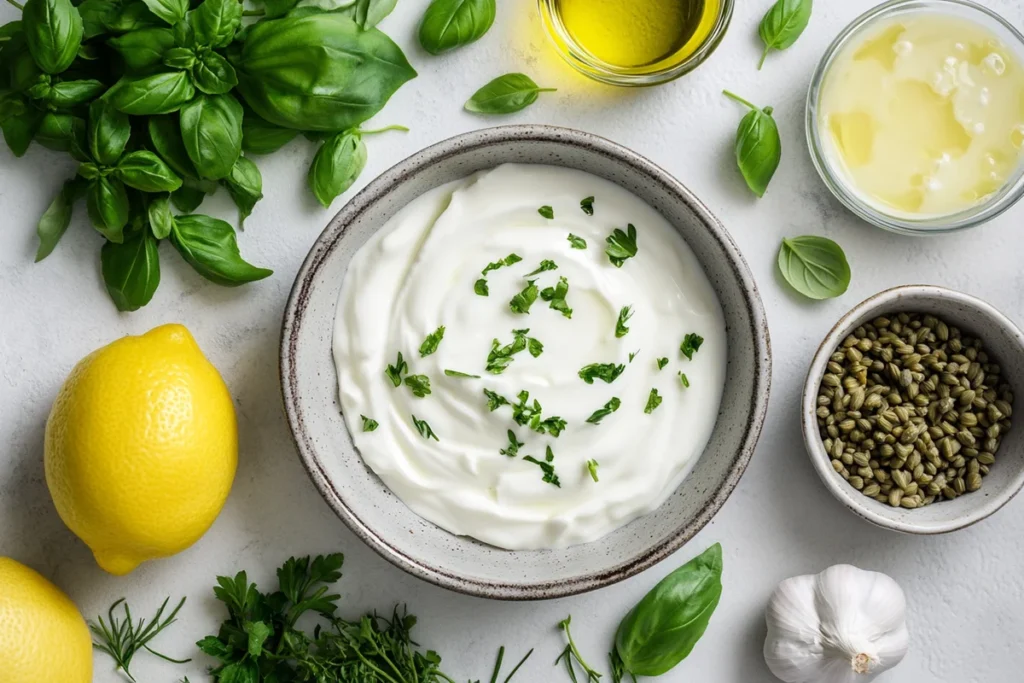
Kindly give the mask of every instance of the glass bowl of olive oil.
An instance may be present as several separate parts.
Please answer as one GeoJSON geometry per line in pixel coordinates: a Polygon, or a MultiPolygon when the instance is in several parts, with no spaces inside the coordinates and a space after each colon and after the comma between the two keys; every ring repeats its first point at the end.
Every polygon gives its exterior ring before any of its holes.
{"type": "Polygon", "coordinates": [[[671,81],[693,70],[708,58],[724,37],[733,13],[734,0],[538,0],[543,21],[559,52],[567,62],[584,75],[605,83],[622,86],[652,86],[671,81]]]}

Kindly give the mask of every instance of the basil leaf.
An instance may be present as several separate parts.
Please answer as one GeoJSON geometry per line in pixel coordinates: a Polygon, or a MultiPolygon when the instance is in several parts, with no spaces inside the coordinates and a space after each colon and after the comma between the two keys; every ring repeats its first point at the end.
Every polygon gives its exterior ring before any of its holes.
{"type": "Polygon", "coordinates": [[[78,53],[84,34],[83,22],[77,8],[68,0],[27,0],[22,13],[22,26],[28,49],[39,68],[50,74],[58,74],[68,69],[78,53]]]}
{"type": "Polygon", "coordinates": [[[207,195],[203,190],[189,184],[187,179],[182,187],[171,194],[171,201],[178,210],[184,213],[192,213],[200,206],[207,195]]]}
{"type": "Polygon", "coordinates": [[[52,86],[47,100],[50,105],[59,109],[67,109],[92,100],[102,94],[106,89],[106,85],[97,80],[76,80],[72,81],[63,81],[52,86]]]}
{"type": "Polygon", "coordinates": [[[129,201],[126,189],[121,181],[104,176],[100,176],[91,182],[86,195],[87,211],[91,221],[96,229],[111,242],[122,243],[124,238],[123,232],[129,218],[129,201]]]}
{"type": "Polygon", "coordinates": [[[142,77],[123,77],[108,91],[106,97],[118,110],[131,115],[153,115],[170,113],[178,110],[195,96],[195,89],[188,74],[181,71],[173,71],[142,77]]]}
{"type": "Polygon", "coordinates": [[[688,655],[706,630],[722,595],[722,547],[716,543],[701,555],[677,569],[656,585],[622,620],[616,634],[615,649],[626,669],[635,676],[660,676],[672,669],[688,655]]]}
{"type": "Polygon", "coordinates": [[[142,0],[152,13],[172,26],[178,22],[184,19],[189,8],[189,4],[188,0],[142,0]]]}
{"type": "Polygon", "coordinates": [[[236,86],[238,82],[235,70],[225,58],[214,52],[208,52],[198,58],[192,72],[195,85],[202,92],[213,95],[228,93],[236,86]]]}
{"type": "Polygon", "coordinates": [[[253,154],[269,154],[279,150],[298,135],[298,131],[281,127],[266,121],[250,110],[246,109],[244,113],[242,128],[243,132],[242,147],[245,152],[253,154]]]}
{"type": "Polygon", "coordinates": [[[89,107],[89,147],[93,160],[100,165],[111,166],[117,163],[124,151],[131,134],[131,126],[127,115],[114,108],[111,104],[104,100],[96,100],[89,107]]]}
{"type": "Polygon", "coordinates": [[[86,123],[84,119],[69,114],[54,112],[47,112],[43,117],[36,132],[35,141],[51,150],[69,152],[76,160],[84,161],[88,158],[86,153],[87,145],[86,123]]]}
{"type": "Polygon", "coordinates": [[[847,292],[851,279],[851,270],[843,250],[837,243],[827,238],[815,236],[804,236],[793,238],[784,238],[778,254],[778,268],[785,280],[798,292],[811,299],[820,300],[837,297],[847,292]]]}
{"type": "Polygon", "coordinates": [[[299,130],[336,132],[350,129],[377,113],[398,88],[416,75],[399,46],[377,29],[363,30],[350,18],[342,14],[321,13],[257,22],[249,31],[238,59],[233,61],[239,77],[238,89],[250,107],[262,118],[276,125],[299,130]]]}
{"type": "Polygon", "coordinates": [[[192,49],[196,47],[195,32],[187,19],[176,23],[172,27],[172,31],[174,38],[175,46],[192,49]]]}
{"type": "Polygon", "coordinates": [[[256,203],[263,198],[262,189],[262,176],[256,164],[245,157],[240,156],[233,167],[230,174],[224,181],[232,198],[239,210],[239,224],[241,228],[245,220],[251,214],[256,203]]]}
{"type": "Polygon", "coordinates": [[[777,125],[772,116],[773,108],[769,107],[760,110],[749,102],[725,90],[726,96],[750,108],[739,124],[735,149],[737,164],[749,188],[759,197],[763,196],[781,160],[782,144],[777,125]]]}
{"type": "Polygon", "coordinates": [[[64,181],[63,186],[44,213],[37,224],[37,234],[40,242],[35,259],[35,263],[43,260],[52,252],[70,224],[74,202],[84,194],[86,186],[86,180],[77,177],[64,181]]]}
{"type": "Polygon", "coordinates": [[[153,235],[157,239],[165,239],[170,235],[173,225],[173,221],[174,217],[171,208],[170,199],[170,195],[162,194],[150,199],[147,205],[147,215],[153,235]]]}
{"type": "Polygon", "coordinates": [[[496,14],[496,0],[433,0],[426,11],[419,30],[419,42],[427,52],[436,55],[476,41],[485,35],[493,24],[496,14]]]}
{"type": "Polygon", "coordinates": [[[202,4],[188,15],[188,21],[195,33],[195,39],[198,45],[216,48],[225,47],[231,43],[240,27],[242,16],[242,6],[238,0],[205,0],[202,4]]]}
{"type": "Polygon", "coordinates": [[[172,30],[167,28],[144,28],[109,39],[106,43],[119,53],[126,69],[131,72],[141,72],[162,63],[165,53],[174,46],[174,39],[172,30]]]}
{"type": "Polygon", "coordinates": [[[116,0],[85,0],[77,6],[83,22],[83,40],[88,40],[107,32],[105,18],[121,5],[116,0]]]}
{"type": "Polygon", "coordinates": [[[0,123],[12,117],[21,115],[27,110],[28,106],[24,97],[18,93],[7,90],[5,91],[0,91],[0,123]]]}
{"type": "Polygon", "coordinates": [[[197,62],[197,58],[196,54],[191,48],[181,47],[172,47],[166,51],[162,60],[163,64],[169,68],[181,70],[191,70],[197,62]]]}
{"type": "Polygon", "coordinates": [[[181,177],[197,179],[198,175],[189,157],[182,138],[179,117],[173,114],[149,117],[147,122],[149,136],[153,147],[163,160],[181,177]]]}
{"type": "Polygon", "coordinates": [[[18,112],[4,119],[1,125],[5,141],[15,156],[20,157],[25,154],[42,122],[43,116],[42,112],[32,107],[25,107],[18,112]]]}
{"type": "Polygon", "coordinates": [[[101,250],[101,263],[103,279],[108,293],[119,311],[135,311],[150,302],[160,282],[160,274],[158,242],[147,230],[142,230],[125,239],[121,244],[110,242],[105,243],[101,250]]]}
{"type": "Polygon", "coordinates": [[[365,145],[358,133],[346,132],[334,136],[325,141],[314,158],[308,174],[308,184],[314,195],[325,208],[329,208],[334,199],[346,191],[358,178],[366,164],[367,154],[365,145]]]}
{"type": "Polygon", "coordinates": [[[152,152],[144,150],[128,153],[118,162],[115,172],[116,177],[130,187],[147,192],[171,192],[181,187],[182,181],[161,158],[152,152]]]}
{"type": "Polygon", "coordinates": [[[392,12],[397,4],[397,0],[356,0],[348,7],[348,12],[359,26],[365,30],[373,28],[392,12]]]}
{"type": "Polygon", "coordinates": [[[202,215],[176,216],[171,234],[171,241],[182,256],[199,274],[211,281],[224,286],[235,286],[269,277],[274,271],[253,266],[242,259],[237,245],[234,228],[225,221],[202,215]]]}
{"type": "Polygon", "coordinates": [[[759,25],[759,34],[765,46],[758,68],[762,68],[770,51],[786,49],[793,45],[801,35],[808,25],[812,11],[812,0],[778,0],[765,15],[759,25]]]}
{"type": "Polygon", "coordinates": [[[264,0],[265,12],[265,16],[269,19],[281,17],[289,13],[297,4],[298,0],[264,0]]]}
{"type": "Polygon", "coordinates": [[[215,180],[227,177],[241,153],[242,123],[243,112],[240,104],[231,94],[219,95],[201,95],[182,107],[180,117],[182,137],[189,156],[201,177],[215,180]]]}
{"type": "Polygon", "coordinates": [[[511,73],[496,78],[478,90],[465,105],[465,109],[471,112],[486,114],[502,114],[520,111],[535,102],[540,92],[556,92],[554,88],[540,88],[530,77],[520,73],[511,73]]]}
{"type": "Polygon", "coordinates": [[[162,25],[162,21],[148,9],[145,3],[140,0],[136,0],[123,6],[116,4],[103,18],[104,25],[109,32],[116,33],[123,33],[149,27],[158,27],[162,25]]]}

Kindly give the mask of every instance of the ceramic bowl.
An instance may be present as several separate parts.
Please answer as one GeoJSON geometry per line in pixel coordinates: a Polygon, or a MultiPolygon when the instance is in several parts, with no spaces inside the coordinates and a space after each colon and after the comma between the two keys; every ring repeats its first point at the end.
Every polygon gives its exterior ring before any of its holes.
{"type": "Polygon", "coordinates": [[[850,510],[873,524],[900,532],[927,535],[951,532],[971,525],[993,514],[1011,500],[1024,487],[1024,430],[1017,426],[1004,436],[996,460],[979,491],[961,496],[951,501],[942,500],[918,509],[894,508],[863,495],[834,471],[819,434],[816,413],[816,399],[830,356],[849,334],[859,326],[880,316],[903,312],[914,312],[932,314],[982,341],[988,354],[1000,365],[1004,379],[1017,393],[1024,384],[1024,335],[1012,321],[990,305],[974,297],[940,287],[915,285],[899,287],[882,292],[859,304],[838,322],[822,343],[813,361],[805,384],[801,410],[803,435],[807,449],[815,469],[831,493],[850,510]]]}
{"type": "Polygon", "coordinates": [[[554,598],[595,589],[632,576],[672,554],[709,522],[736,486],[752,455],[763,424],[771,376],[768,328],[757,288],[747,266],[727,232],[703,204],[669,174],[637,154],[604,139],[578,131],[544,126],[509,126],[478,131],[452,138],[419,152],[374,180],[339,212],[317,240],[299,272],[285,311],[280,359],[282,386],[287,417],[303,462],[318,490],[337,514],[360,538],[396,566],[440,586],[484,597],[507,599],[554,598]],[[676,227],[700,260],[724,308],[729,342],[727,381],[718,420],[708,447],[684,483],[661,508],[596,542],[560,550],[510,552],[451,534],[415,515],[365,466],[350,437],[341,413],[331,347],[336,306],[346,269],[357,250],[400,209],[421,194],[440,185],[506,162],[549,164],[585,170],[623,186],[657,209],[676,227]]]}

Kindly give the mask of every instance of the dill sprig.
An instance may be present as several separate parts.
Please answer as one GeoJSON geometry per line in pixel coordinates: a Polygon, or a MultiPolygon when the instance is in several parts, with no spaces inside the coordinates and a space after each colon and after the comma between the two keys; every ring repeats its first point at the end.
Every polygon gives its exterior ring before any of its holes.
{"type": "Polygon", "coordinates": [[[135,655],[143,649],[166,661],[177,664],[185,664],[192,659],[177,660],[151,649],[148,644],[164,630],[176,621],[176,617],[186,601],[184,597],[166,617],[163,616],[170,599],[166,599],[148,623],[143,619],[133,620],[128,603],[122,598],[114,603],[108,610],[107,621],[100,615],[97,622],[89,622],[88,626],[95,637],[93,644],[94,648],[109,655],[116,662],[116,669],[123,671],[126,677],[134,683],[135,679],[130,672],[130,665],[135,655]],[[115,612],[120,605],[123,609],[124,619],[119,619],[115,612]]]}

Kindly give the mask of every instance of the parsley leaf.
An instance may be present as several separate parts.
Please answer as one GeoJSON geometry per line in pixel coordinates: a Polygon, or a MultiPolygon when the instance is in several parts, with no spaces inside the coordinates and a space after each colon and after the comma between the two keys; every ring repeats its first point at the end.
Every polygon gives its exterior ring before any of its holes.
{"type": "Polygon", "coordinates": [[[419,352],[421,357],[433,354],[437,349],[444,336],[446,328],[442,325],[433,333],[427,336],[419,348],[419,352]]]}
{"type": "Polygon", "coordinates": [[[539,414],[531,420],[531,429],[542,434],[546,432],[557,438],[567,426],[567,421],[557,416],[551,417],[541,420],[539,414]]]}
{"type": "Polygon", "coordinates": [[[513,355],[527,349],[535,358],[543,352],[543,345],[540,341],[533,338],[528,338],[529,329],[522,329],[512,331],[514,337],[513,342],[503,347],[498,339],[492,339],[492,347],[487,359],[486,370],[493,374],[501,374],[513,360],[513,355]]]}
{"type": "Polygon", "coordinates": [[[439,441],[437,436],[426,421],[417,419],[415,415],[412,415],[412,420],[420,435],[425,439],[433,438],[435,441],[439,441]]]}
{"type": "Polygon", "coordinates": [[[475,282],[474,287],[474,291],[477,295],[482,296],[489,296],[489,288],[487,280],[482,277],[475,282]]]}
{"type": "Polygon", "coordinates": [[[482,376],[474,375],[449,369],[444,370],[445,375],[450,377],[461,378],[480,379],[482,376]]]}
{"type": "Polygon", "coordinates": [[[599,481],[598,473],[599,463],[593,459],[589,459],[586,464],[589,471],[590,475],[595,483],[599,481]]]}
{"type": "Polygon", "coordinates": [[[657,388],[652,388],[644,411],[646,414],[650,414],[661,405],[663,398],[658,393],[657,388]]]}
{"type": "Polygon", "coordinates": [[[694,333],[690,333],[685,336],[680,348],[681,352],[690,360],[692,360],[693,356],[701,347],[705,340],[699,335],[694,333]]]}
{"type": "Polygon", "coordinates": [[[547,445],[545,461],[541,461],[531,456],[524,456],[523,460],[530,462],[537,465],[541,468],[543,475],[542,480],[555,486],[561,488],[559,479],[555,471],[552,463],[554,459],[554,455],[550,446],[547,445]]]}
{"type": "Polygon", "coordinates": [[[541,261],[539,267],[532,272],[523,277],[530,277],[537,274],[548,271],[556,270],[558,267],[554,261],[545,259],[541,261]]]}
{"type": "Polygon", "coordinates": [[[640,351],[640,350],[635,351],[637,352],[633,352],[629,353],[629,362],[632,363],[635,358],[639,355],[640,351]]]}
{"type": "Polygon", "coordinates": [[[617,397],[613,397],[604,407],[594,412],[586,421],[588,423],[597,425],[605,418],[619,409],[621,402],[617,397]]]}
{"type": "Polygon", "coordinates": [[[518,442],[514,432],[511,429],[506,433],[509,440],[509,444],[507,448],[501,449],[500,453],[503,455],[514,458],[518,456],[518,449],[523,446],[525,446],[525,442],[518,442]]]}
{"type": "Polygon", "coordinates": [[[580,205],[581,210],[588,216],[594,216],[594,205],[595,197],[591,196],[581,200],[580,205]]]}
{"type": "Polygon", "coordinates": [[[385,372],[386,376],[389,378],[396,388],[401,386],[402,382],[402,375],[408,372],[408,365],[404,360],[401,352],[399,352],[397,356],[397,360],[395,365],[389,365],[385,372]]]}
{"type": "Polygon", "coordinates": [[[528,339],[528,350],[531,355],[535,358],[542,354],[544,349],[543,345],[540,341],[532,337],[528,339]]]}
{"type": "Polygon", "coordinates": [[[517,294],[510,300],[509,305],[513,313],[522,314],[528,314],[530,308],[538,297],[539,291],[534,280],[530,280],[527,287],[517,294]]]}
{"type": "Polygon", "coordinates": [[[554,310],[561,312],[564,317],[571,319],[573,310],[567,304],[566,299],[569,289],[568,283],[566,277],[560,277],[559,282],[555,287],[547,287],[539,294],[544,301],[550,302],[549,307],[554,310]]]}
{"type": "Polygon", "coordinates": [[[488,407],[491,413],[504,405],[510,405],[509,401],[502,396],[491,390],[485,389],[483,391],[488,400],[488,407]]]}
{"type": "Polygon", "coordinates": [[[414,396],[421,398],[431,394],[430,381],[428,376],[424,375],[408,375],[404,381],[405,385],[409,387],[414,396]]]}
{"type": "Polygon", "coordinates": [[[679,372],[679,377],[682,384],[684,388],[690,388],[690,382],[686,374],[682,372],[679,372]]]}
{"type": "Polygon", "coordinates": [[[666,357],[657,359],[657,365],[659,370],[662,370],[669,363],[669,359],[666,357]]]}
{"type": "Polygon", "coordinates": [[[373,432],[378,428],[379,424],[378,422],[361,414],[360,416],[362,420],[363,428],[363,432],[373,432]]]}
{"type": "Polygon", "coordinates": [[[571,248],[581,250],[587,249],[587,244],[586,240],[580,237],[570,233],[567,238],[570,243],[571,248]]]}
{"type": "Polygon", "coordinates": [[[600,379],[610,384],[622,374],[625,370],[625,365],[617,365],[613,363],[599,364],[594,363],[586,366],[579,371],[578,376],[588,384],[593,384],[596,379],[600,379]]]}
{"type": "Polygon", "coordinates": [[[499,261],[489,263],[481,272],[482,275],[486,276],[489,272],[497,270],[503,267],[511,266],[523,260],[521,257],[514,253],[512,253],[503,259],[497,260],[499,261]]]}
{"type": "Polygon", "coordinates": [[[538,213],[543,217],[550,220],[554,218],[554,209],[550,206],[546,205],[538,208],[538,213]]]}
{"type": "Polygon", "coordinates": [[[622,338],[630,331],[626,324],[633,315],[632,306],[625,306],[620,311],[617,320],[615,334],[616,338],[622,338]]]}
{"type": "Polygon", "coordinates": [[[522,391],[517,395],[518,403],[512,406],[513,412],[513,418],[516,423],[522,426],[529,424],[531,420],[535,417],[539,420],[542,410],[541,404],[535,398],[531,406],[528,401],[530,395],[528,391],[522,391]]]}
{"type": "Polygon", "coordinates": [[[628,232],[624,232],[617,227],[613,232],[606,240],[609,246],[607,247],[606,252],[612,264],[620,269],[626,260],[635,256],[638,250],[637,241],[637,233],[636,229],[632,224],[628,224],[627,228],[628,232]]]}

